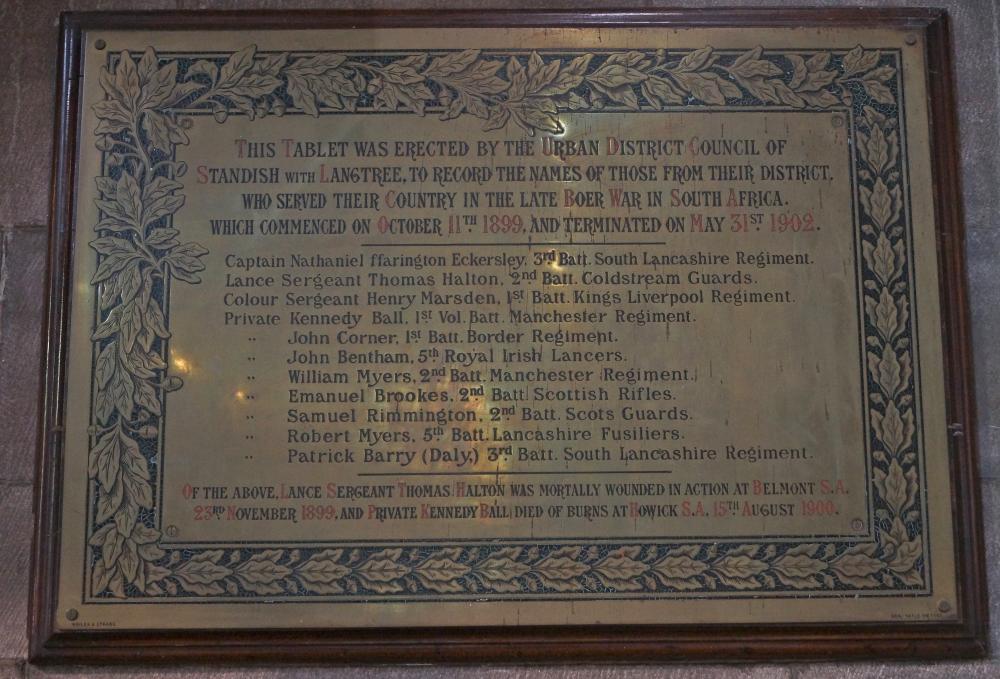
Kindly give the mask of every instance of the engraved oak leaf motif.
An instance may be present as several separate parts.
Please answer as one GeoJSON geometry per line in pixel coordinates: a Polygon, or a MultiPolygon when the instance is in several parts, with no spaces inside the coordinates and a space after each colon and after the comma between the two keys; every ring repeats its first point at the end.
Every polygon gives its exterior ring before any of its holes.
{"type": "Polygon", "coordinates": [[[479,577],[493,591],[504,593],[520,591],[522,587],[518,579],[526,575],[531,571],[531,567],[520,558],[524,551],[518,547],[507,547],[500,549],[478,562],[473,569],[473,574],[479,577]]]}
{"type": "Polygon", "coordinates": [[[640,547],[631,546],[620,548],[592,566],[592,570],[604,584],[618,591],[635,591],[643,589],[644,585],[640,578],[650,570],[650,566],[639,559],[640,547]]]}
{"type": "Polygon", "coordinates": [[[579,578],[590,570],[587,564],[579,560],[581,548],[573,546],[567,546],[554,550],[547,556],[532,565],[532,574],[538,578],[543,585],[557,591],[572,591],[581,587],[579,578]]]}
{"type": "Polygon", "coordinates": [[[343,592],[344,588],[338,583],[351,573],[351,569],[341,562],[343,555],[343,549],[327,549],[318,553],[295,568],[295,574],[302,586],[308,590],[318,594],[337,594],[343,592]]]}

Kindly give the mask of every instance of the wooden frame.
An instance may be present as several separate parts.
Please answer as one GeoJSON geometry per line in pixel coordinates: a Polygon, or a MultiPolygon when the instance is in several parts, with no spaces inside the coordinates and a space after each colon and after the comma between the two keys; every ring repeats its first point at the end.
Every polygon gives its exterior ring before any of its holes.
{"type": "Polygon", "coordinates": [[[982,657],[986,652],[987,609],[976,451],[973,376],[966,289],[955,106],[948,19],[941,10],[859,9],[830,10],[689,10],[590,12],[466,12],[120,13],[65,14],[62,23],[53,180],[47,326],[37,477],[35,541],[30,615],[31,657],[34,662],[224,661],[285,662],[579,662],[698,661],[820,660],[861,658],[914,659],[982,657]],[[897,625],[765,625],[553,627],[371,630],[122,632],[108,631],[53,632],[60,524],[59,505],[63,447],[64,387],[75,181],[74,155],[79,131],[78,81],[82,32],[92,29],[391,27],[668,26],[795,26],[812,21],[844,26],[877,24],[924,33],[928,73],[936,74],[929,83],[935,199],[938,235],[948,415],[951,432],[952,497],[960,617],[955,623],[910,623],[897,625]]]}

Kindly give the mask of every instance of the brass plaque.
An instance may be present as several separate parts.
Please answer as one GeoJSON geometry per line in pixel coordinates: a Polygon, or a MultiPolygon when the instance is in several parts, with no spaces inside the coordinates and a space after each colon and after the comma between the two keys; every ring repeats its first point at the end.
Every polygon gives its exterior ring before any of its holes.
{"type": "Polygon", "coordinates": [[[861,28],[506,27],[225,30],[85,30],[82,35],[66,365],[55,630],[311,629],[569,625],[944,623],[960,620],[928,106],[924,34],[875,25],[861,28]]]}

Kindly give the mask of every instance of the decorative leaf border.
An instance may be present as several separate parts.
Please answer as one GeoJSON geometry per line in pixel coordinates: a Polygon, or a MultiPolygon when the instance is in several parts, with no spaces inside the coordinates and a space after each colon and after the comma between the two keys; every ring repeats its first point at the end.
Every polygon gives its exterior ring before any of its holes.
{"type": "Polygon", "coordinates": [[[916,437],[911,272],[908,263],[896,94],[899,88],[896,53],[857,48],[847,51],[681,50],[518,52],[471,50],[396,55],[259,53],[252,45],[234,53],[203,59],[123,52],[102,69],[99,83],[107,96],[93,107],[97,116],[96,145],[103,153],[102,176],[97,178],[99,219],[91,246],[97,254],[92,416],[89,468],[91,495],[87,557],[90,599],[218,598],[241,602],[266,597],[385,600],[416,597],[521,595],[539,598],[578,596],[800,593],[809,594],[920,593],[927,578],[916,437]],[[259,117],[289,113],[317,116],[340,112],[434,112],[444,121],[464,115],[481,118],[483,131],[514,125],[528,134],[563,132],[560,112],[635,111],[736,104],[810,110],[850,108],[856,147],[866,351],[866,374],[875,523],[873,542],[541,545],[510,543],[486,546],[172,549],[164,543],[156,521],[155,483],[164,395],[183,386],[164,361],[169,331],[163,305],[171,281],[199,284],[205,247],[181,240],[172,218],[185,203],[180,180],[188,168],[174,157],[178,146],[187,144],[193,114],[211,113],[219,124],[232,115],[259,117]]]}

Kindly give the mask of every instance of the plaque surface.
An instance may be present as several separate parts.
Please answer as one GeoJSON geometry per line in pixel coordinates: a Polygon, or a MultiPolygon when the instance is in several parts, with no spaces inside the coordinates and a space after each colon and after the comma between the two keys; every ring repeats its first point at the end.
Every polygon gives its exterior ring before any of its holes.
{"type": "Polygon", "coordinates": [[[789,24],[749,12],[754,30],[662,15],[343,15],[72,16],[65,27],[62,132],[57,168],[46,436],[34,613],[35,651],[40,657],[225,656],[230,653],[260,657],[422,659],[697,656],[976,654],[984,633],[969,388],[944,23],[933,13],[794,15],[789,24]]]}

